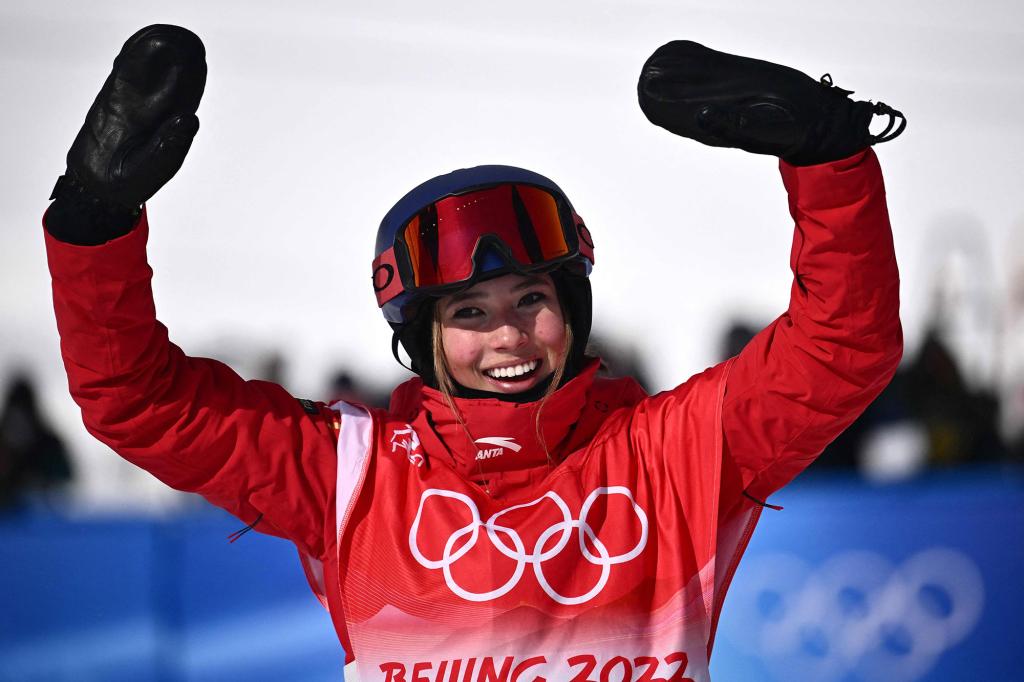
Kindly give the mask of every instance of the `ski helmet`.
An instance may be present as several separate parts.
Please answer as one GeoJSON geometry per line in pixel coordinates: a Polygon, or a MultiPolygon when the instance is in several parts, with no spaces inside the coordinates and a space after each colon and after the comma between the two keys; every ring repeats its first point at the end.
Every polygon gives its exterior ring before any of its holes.
{"type": "Polygon", "coordinates": [[[511,273],[526,274],[547,273],[552,276],[566,317],[573,331],[573,345],[567,358],[566,377],[572,377],[582,365],[591,323],[591,292],[588,278],[594,262],[593,243],[589,230],[557,184],[539,174],[513,166],[485,165],[456,171],[433,178],[411,190],[387,212],[377,232],[372,279],[379,307],[393,330],[393,353],[401,343],[412,361],[412,368],[429,386],[436,386],[433,363],[431,326],[434,306],[425,304],[483,281],[511,273]]]}

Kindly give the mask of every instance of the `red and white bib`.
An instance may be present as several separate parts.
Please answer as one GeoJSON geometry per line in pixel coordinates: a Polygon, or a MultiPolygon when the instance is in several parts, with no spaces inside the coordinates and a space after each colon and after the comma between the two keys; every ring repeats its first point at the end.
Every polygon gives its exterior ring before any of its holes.
{"type": "MultiPolygon", "coordinates": [[[[458,472],[443,452],[428,452],[440,442],[421,419],[414,425],[382,410],[371,412],[341,402],[337,507],[337,567],[306,562],[314,587],[323,597],[361,679],[397,682],[515,680],[708,680],[708,659],[719,597],[749,533],[738,533],[717,571],[718,511],[722,447],[720,410],[727,364],[701,374],[675,390],[614,409],[616,384],[596,379],[585,393],[584,411],[604,409],[595,434],[537,481],[497,499],[458,472]]],[[[749,517],[735,527],[745,528],[757,520],[749,517]]]]}

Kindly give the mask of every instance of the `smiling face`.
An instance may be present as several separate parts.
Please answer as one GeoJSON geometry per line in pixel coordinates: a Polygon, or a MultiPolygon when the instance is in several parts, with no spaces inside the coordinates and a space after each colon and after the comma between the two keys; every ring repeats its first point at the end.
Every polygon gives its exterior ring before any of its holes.
{"type": "Polygon", "coordinates": [[[445,361],[452,379],[466,388],[510,394],[529,390],[541,382],[563,364],[567,349],[568,331],[553,281],[549,275],[529,276],[510,274],[477,284],[463,292],[442,298],[437,305],[436,311],[445,361]]]}

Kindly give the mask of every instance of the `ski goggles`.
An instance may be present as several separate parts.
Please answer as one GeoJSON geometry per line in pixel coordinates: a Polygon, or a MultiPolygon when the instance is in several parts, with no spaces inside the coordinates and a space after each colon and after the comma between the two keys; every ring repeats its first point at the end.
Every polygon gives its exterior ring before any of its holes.
{"type": "Polygon", "coordinates": [[[373,284],[379,307],[405,293],[442,295],[474,283],[483,273],[502,272],[535,273],[550,270],[570,261],[583,260],[588,273],[594,261],[592,238],[585,225],[563,196],[540,186],[518,183],[506,183],[446,196],[423,207],[397,230],[393,245],[378,255],[373,262],[373,284]]]}

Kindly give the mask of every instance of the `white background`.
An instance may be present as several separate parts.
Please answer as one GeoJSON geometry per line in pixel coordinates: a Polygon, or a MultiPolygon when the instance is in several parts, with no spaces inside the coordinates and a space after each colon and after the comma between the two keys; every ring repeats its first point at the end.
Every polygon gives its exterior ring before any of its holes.
{"type": "Polygon", "coordinates": [[[838,85],[905,111],[910,123],[904,137],[880,148],[900,266],[907,354],[914,354],[931,312],[937,276],[961,296],[961,356],[975,381],[993,381],[1003,355],[1024,342],[998,333],[1011,272],[1021,260],[1024,215],[1019,154],[1024,147],[1024,12],[1018,2],[720,2],[663,1],[376,2],[72,2],[7,0],[0,8],[0,151],[0,378],[26,366],[40,380],[47,414],[71,442],[82,475],[78,497],[89,504],[168,501],[86,435],[66,391],[53,318],[39,219],[66,152],[123,41],[139,27],[157,22],[185,25],[205,40],[209,72],[199,135],[180,174],[149,203],[157,311],[177,343],[196,355],[240,347],[239,355],[280,348],[289,364],[285,384],[299,396],[324,397],[326,372],[344,362],[369,381],[382,385],[404,377],[390,355],[390,333],[375,305],[368,279],[376,226],[392,203],[418,182],[458,167],[489,163],[520,165],[548,175],[564,188],[596,237],[598,263],[593,278],[596,330],[644,352],[660,389],[676,384],[717,360],[719,337],[731,317],[745,316],[764,324],[785,310],[788,300],[791,223],[774,159],[696,145],[648,124],[636,104],[635,81],[646,56],[669,39],[688,38],[721,50],[789,64],[815,77],[829,71],[838,85]],[[958,243],[964,268],[948,270],[949,243],[958,243]]]}

